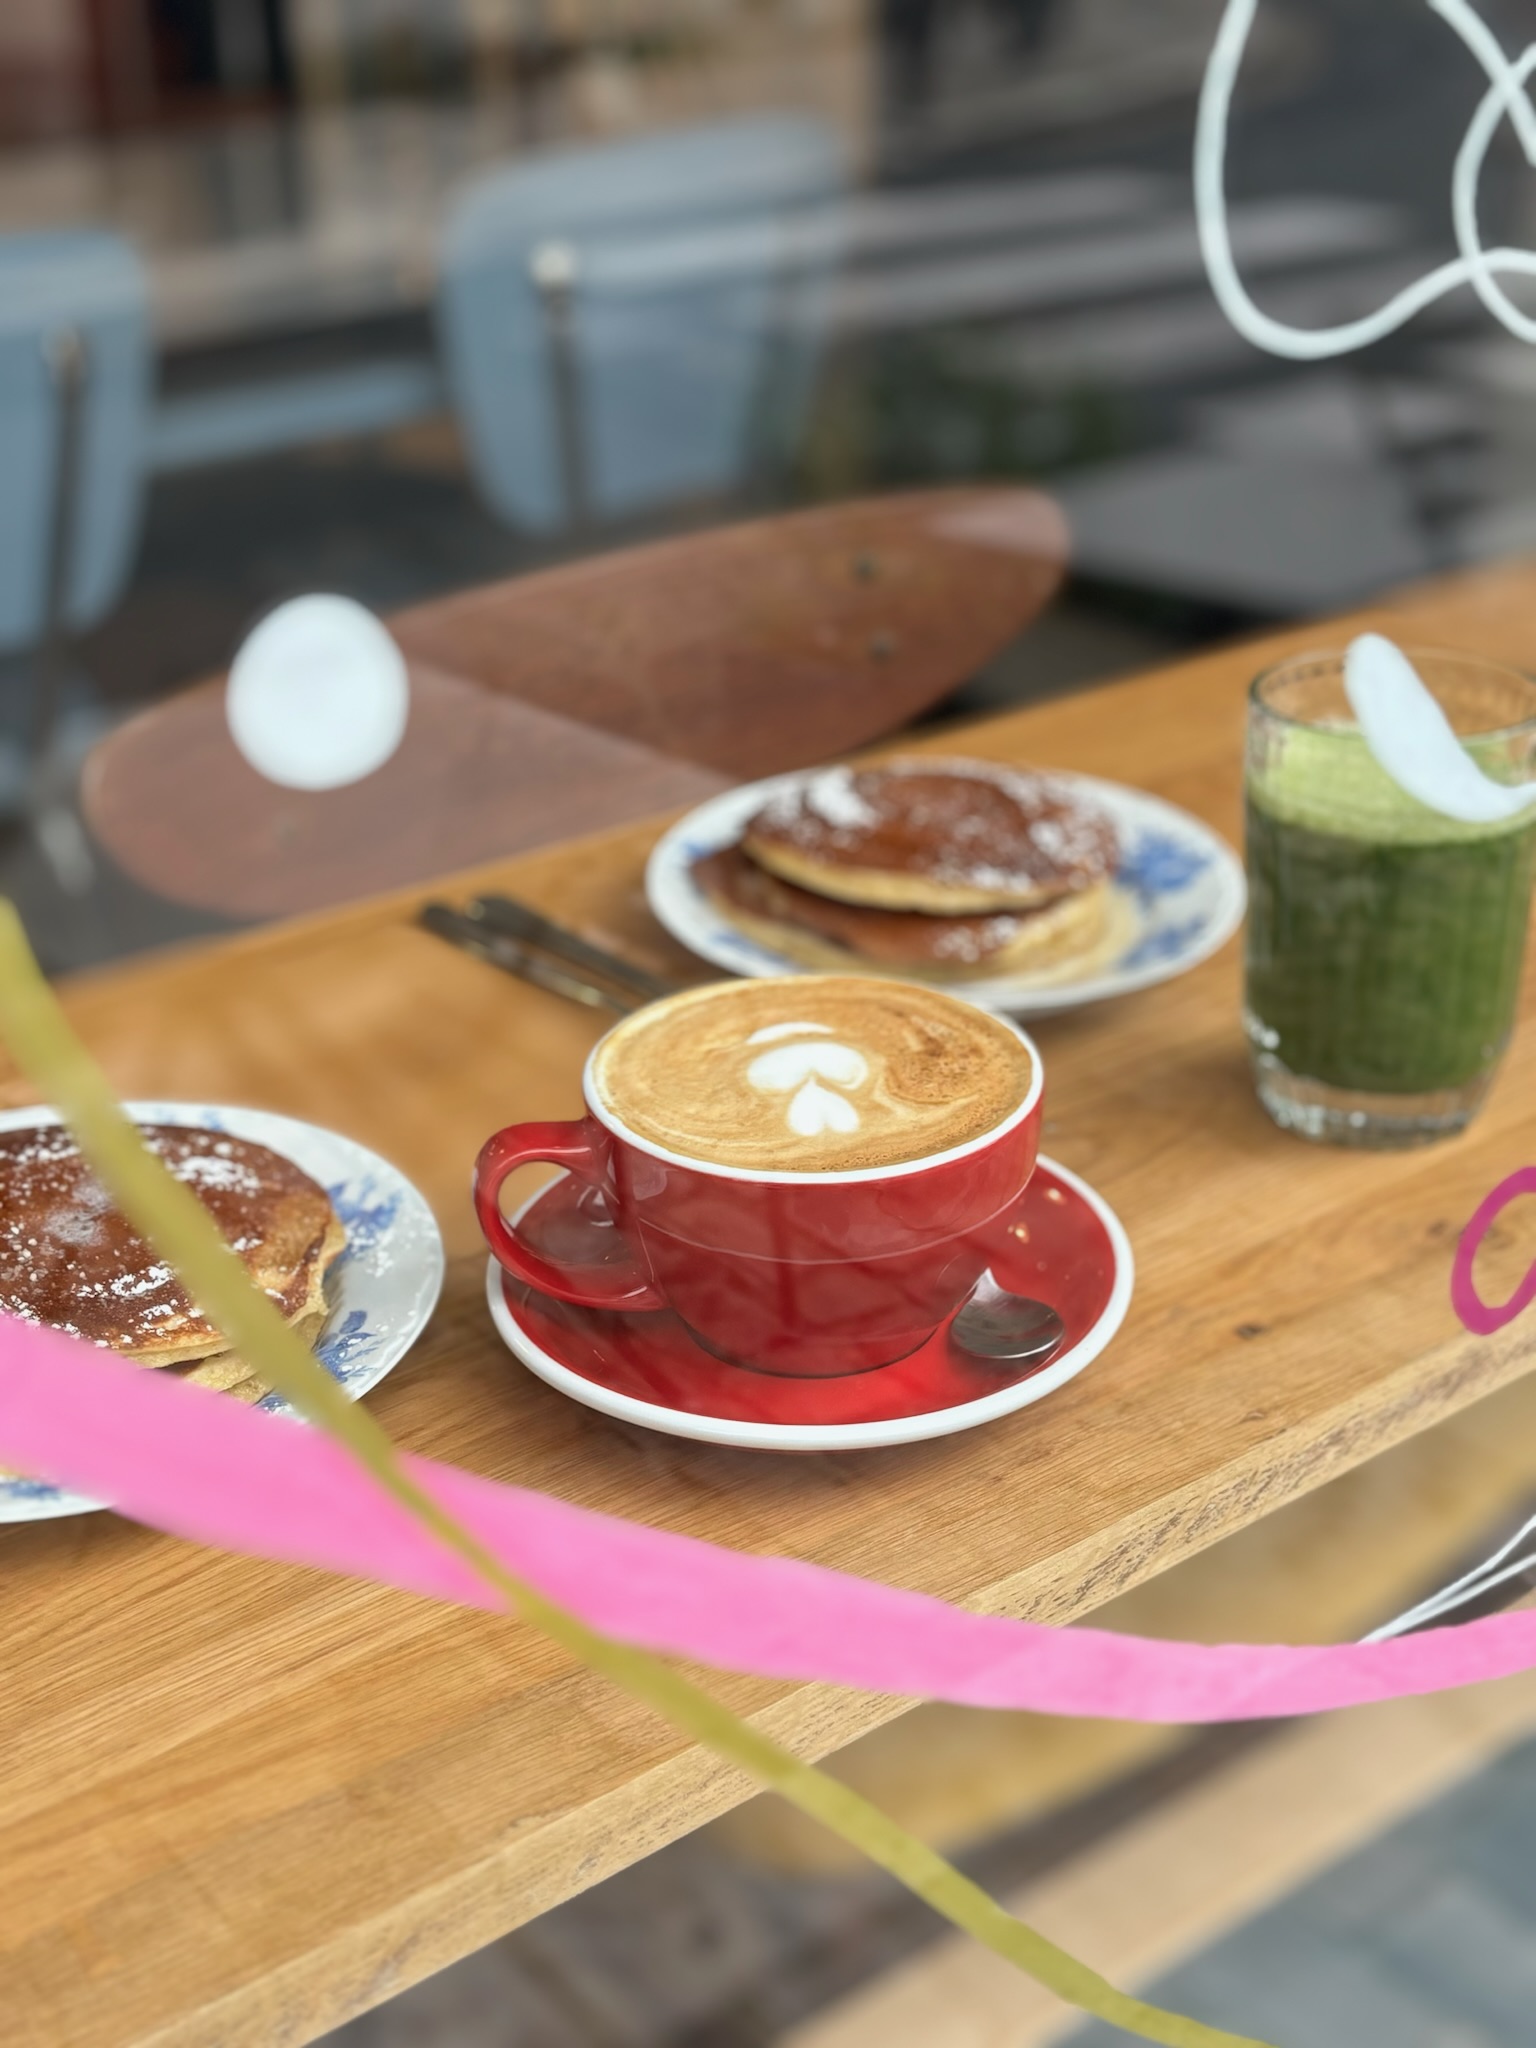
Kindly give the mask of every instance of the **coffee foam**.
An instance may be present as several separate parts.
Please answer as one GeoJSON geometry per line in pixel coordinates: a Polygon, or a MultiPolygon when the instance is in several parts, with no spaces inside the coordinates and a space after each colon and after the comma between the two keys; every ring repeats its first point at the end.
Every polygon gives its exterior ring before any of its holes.
{"type": "Polygon", "coordinates": [[[905,1163],[950,1150],[995,1128],[1020,1106],[1033,1082],[1033,1062],[1025,1043],[998,1018],[939,991],[866,977],[804,976],[724,983],[676,996],[642,1010],[611,1033],[594,1056],[593,1084],[599,1104],[637,1136],[688,1157],[725,1166],[768,1172],[847,1172],[905,1163]]]}

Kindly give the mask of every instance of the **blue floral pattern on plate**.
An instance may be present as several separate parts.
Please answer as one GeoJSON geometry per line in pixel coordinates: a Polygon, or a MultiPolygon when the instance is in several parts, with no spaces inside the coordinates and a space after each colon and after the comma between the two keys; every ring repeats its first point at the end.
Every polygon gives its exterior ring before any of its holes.
{"type": "Polygon", "coordinates": [[[1197,943],[1203,930],[1201,920],[1193,919],[1184,924],[1164,925],[1148,931],[1117,963],[1121,970],[1134,970],[1151,963],[1182,960],[1197,943]]]}
{"type": "Polygon", "coordinates": [[[1212,865],[1213,855],[1206,849],[1161,829],[1144,830],[1123,853],[1116,884],[1130,889],[1149,906],[1165,895],[1181,892],[1212,865]]]}
{"type": "MultiPolygon", "coordinates": [[[[431,1210],[418,1190],[382,1158],[345,1137],[287,1117],[261,1111],[163,1102],[126,1104],[137,1120],[193,1125],[251,1139],[289,1157],[325,1187],[349,1238],[326,1283],[333,1310],[316,1346],[316,1356],[353,1399],[368,1393],[405,1354],[427,1324],[440,1292],[444,1268],[443,1246],[431,1210]]],[[[37,1480],[0,1476],[0,1522],[48,1518],[88,1510],[98,1504],[37,1480]]],[[[0,1131],[52,1119],[46,1111],[24,1110],[0,1114],[0,1131]]],[[[265,1411],[293,1416],[292,1406],[274,1392],[259,1404],[265,1411]]]]}
{"type": "MultiPolygon", "coordinates": [[[[1096,958],[1050,971],[947,984],[952,990],[986,1006],[1020,1015],[1048,1013],[1132,991],[1187,971],[1226,942],[1241,921],[1246,899],[1242,865],[1236,853],[1200,820],[1148,793],[1094,778],[1053,770],[1053,779],[1074,787],[1113,817],[1122,849],[1111,901],[1114,944],[1096,958]]],[[[736,841],[747,819],[771,796],[805,779],[800,771],[726,792],[691,812],[656,845],[646,873],[647,896],[655,916],[687,947],[724,969],[747,976],[802,972],[795,962],[735,929],[693,881],[692,866],[699,857],[736,841]]]]}

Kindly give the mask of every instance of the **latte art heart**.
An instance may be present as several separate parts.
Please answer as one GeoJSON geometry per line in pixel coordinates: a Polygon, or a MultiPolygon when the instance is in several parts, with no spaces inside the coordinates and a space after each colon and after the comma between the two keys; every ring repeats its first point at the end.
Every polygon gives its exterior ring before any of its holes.
{"type": "Polygon", "coordinates": [[[799,1137],[810,1139],[828,1132],[855,1133],[860,1127],[861,1120],[857,1109],[847,1098],[823,1088],[814,1080],[807,1080],[794,1094],[786,1116],[788,1127],[799,1137]]]}
{"type": "Polygon", "coordinates": [[[757,1057],[746,1070],[749,1085],[760,1090],[779,1092],[795,1089],[812,1076],[849,1088],[858,1088],[868,1079],[869,1065],[859,1051],[835,1041],[820,1041],[803,1044],[784,1044],[757,1057]]]}
{"type": "MultiPolygon", "coordinates": [[[[811,1139],[827,1131],[856,1132],[862,1123],[857,1107],[845,1097],[819,1085],[826,1080],[848,1089],[857,1089],[869,1079],[869,1063],[857,1050],[828,1037],[799,1043],[782,1042],[755,1058],[745,1071],[748,1084],[761,1092],[793,1093],[785,1118],[789,1129],[799,1136],[811,1139]]],[[[792,1024],[767,1027],[750,1035],[747,1044],[782,1039],[788,1031],[826,1031],[827,1026],[792,1024]]]]}
{"type": "Polygon", "coordinates": [[[1028,1043],[995,1016],[936,990],[870,978],[828,975],[715,984],[649,1005],[614,1029],[593,1056],[592,1097],[632,1133],[672,1153],[747,1171],[818,1174],[880,1168],[944,1152],[991,1131],[1023,1105],[1035,1079],[1028,1043]]]}

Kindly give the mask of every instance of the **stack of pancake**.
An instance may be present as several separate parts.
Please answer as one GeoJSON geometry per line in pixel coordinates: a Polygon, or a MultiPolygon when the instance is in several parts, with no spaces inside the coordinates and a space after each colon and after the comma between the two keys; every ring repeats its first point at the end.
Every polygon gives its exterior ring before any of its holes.
{"type": "Polygon", "coordinates": [[[697,883],[736,928],[805,966],[846,971],[850,966],[940,981],[1034,973],[1087,963],[1115,939],[1111,884],[1120,856],[1113,821],[1068,784],[1047,775],[975,761],[912,758],[861,771],[841,766],[817,772],[773,798],[749,820],[738,843],[698,858],[692,870],[697,883]]]}
{"type": "MultiPolygon", "coordinates": [[[[171,1270],[114,1207],[66,1129],[48,1125],[0,1133],[0,1309],[111,1349],[145,1367],[163,1368],[251,1403],[269,1390],[193,1304],[171,1270]]],[[[313,1344],[326,1321],[325,1279],[347,1239],[326,1192],[292,1162],[260,1144],[202,1128],[150,1125],[140,1128],[146,1143],[199,1198],[257,1286],[266,1292],[290,1326],[313,1344]]]]}

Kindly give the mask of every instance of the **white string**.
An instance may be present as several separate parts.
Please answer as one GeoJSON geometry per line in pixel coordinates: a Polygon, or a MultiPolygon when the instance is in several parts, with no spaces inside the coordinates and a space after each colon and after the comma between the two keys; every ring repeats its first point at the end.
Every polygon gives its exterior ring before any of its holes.
{"type": "MultiPolygon", "coordinates": [[[[1453,178],[1453,213],[1459,249],[1471,268],[1471,280],[1482,302],[1519,338],[1536,343],[1536,323],[1511,302],[1494,276],[1481,246],[1477,223],[1477,195],[1484,160],[1500,120],[1508,110],[1518,124],[1520,109],[1529,115],[1533,109],[1523,86],[1536,64],[1536,45],[1532,47],[1492,85],[1478,107],[1457,156],[1453,178]]],[[[1536,272],[1536,256],[1519,267],[1536,272]]]]}
{"type": "Polygon", "coordinates": [[[1488,1558],[1460,1578],[1361,1639],[1366,1643],[1389,1639],[1468,1601],[1536,1564],[1536,1555],[1528,1555],[1502,1570],[1496,1570],[1517,1546],[1536,1531],[1535,1514],[1488,1558]]]}
{"type": "Polygon", "coordinates": [[[1482,1579],[1453,1598],[1448,1594],[1430,1602],[1363,1638],[1363,1642],[1374,1642],[1398,1636],[1414,1628],[1439,1619],[1445,1614],[1478,1598],[1502,1584],[1536,1567],[1536,1553],[1530,1553],[1495,1574],[1482,1579]]]}
{"type": "Polygon", "coordinates": [[[1196,216],[1201,249],[1214,294],[1232,325],[1257,347],[1293,360],[1322,360],[1379,342],[1446,294],[1470,283],[1491,312],[1518,338],[1536,342],[1536,323],[1514,306],[1497,282],[1498,271],[1536,275],[1536,251],[1482,248],[1477,225],[1477,195],[1484,160],[1501,118],[1510,118],[1528,161],[1536,167],[1536,112],[1524,84],[1536,62],[1536,45],[1511,65],[1494,35],[1467,0],[1427,0],[1427,5],[1453,29],[1486,72],[1491,86],[1474,114],[1456,161],[1452,196],[1459,255],[1403,289],[1377,312],[1329,329],[1303,331],[1264,314],[1249,295],[1238,272],[1232,249],[1225,189],[1225,160],[1232,99],[1259,0],[1228,0],[1203,79],[1197,118],[1194,170],[1196,216]]]}

